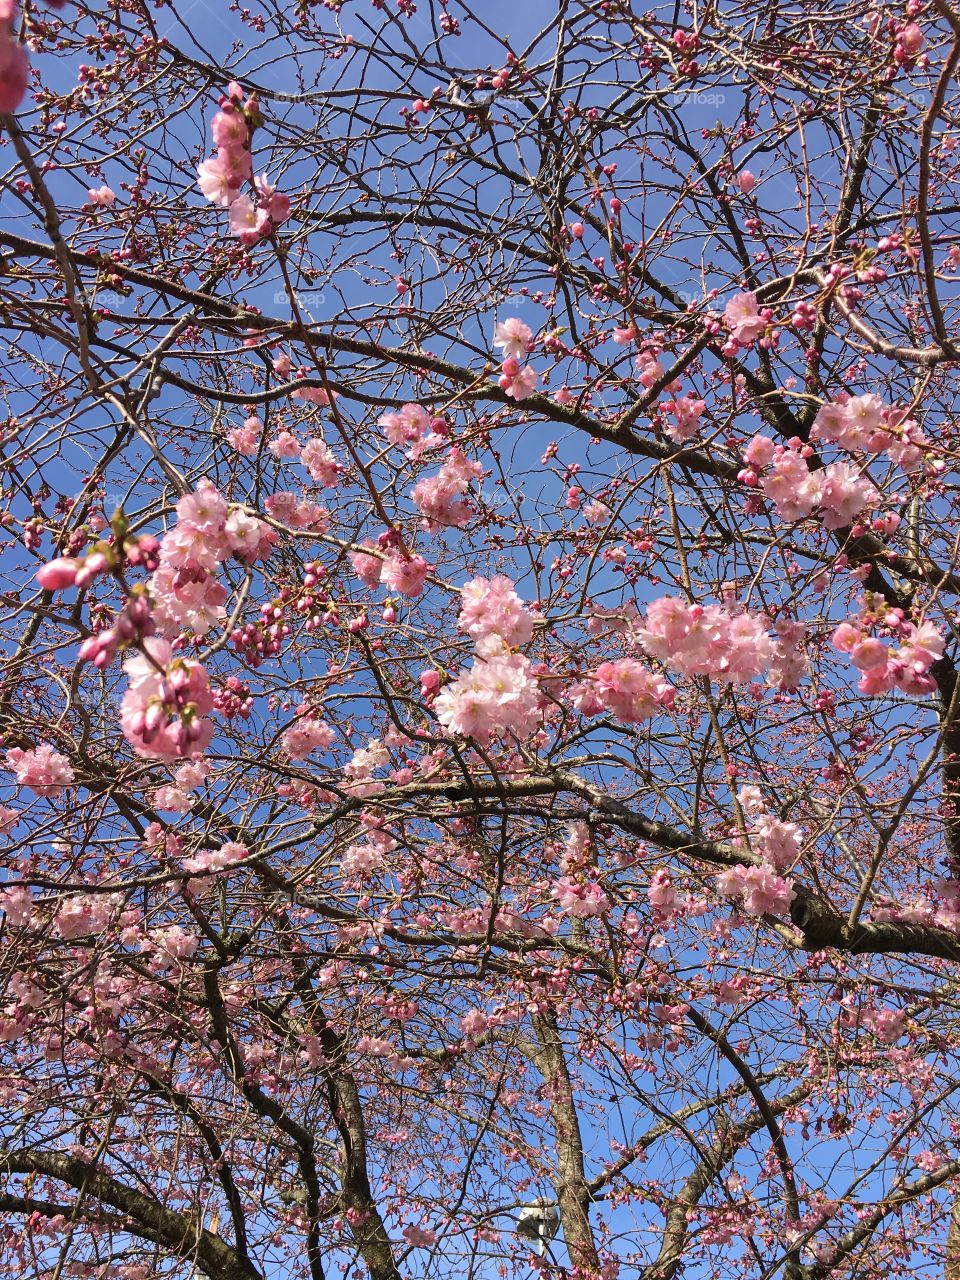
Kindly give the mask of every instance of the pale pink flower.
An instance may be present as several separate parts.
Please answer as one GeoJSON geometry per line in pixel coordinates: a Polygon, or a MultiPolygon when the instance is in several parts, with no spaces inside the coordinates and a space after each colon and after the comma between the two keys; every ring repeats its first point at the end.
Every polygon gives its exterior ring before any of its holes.
{"type": "Polygon", "coordinates": [[[468,459],[461,449],[455,447],[451,451],[446,462],[434,476],[424,478],[415,485],[411,493],[411,498],[425,517],[424,524],[431,532],[441,527],[461,527],[468,522],[472,514],[472,507],[461,497],[468,491],[471,480],[478,479],[483,475],[482,464],[468,459]]]}
{"type": "Polygon", "coordinates": [[[435,715],[445,728],[485,743],[495,734],[510,730],[522,736],[531,733],[539,720],[537,683],[530,674],[530,664],[527,658],[517,653],[504,653],[485,660],[481,659],[439,693],[434,704],[435,715]]]}
{"type": "Polygon", "coordinates": [[[196,790],[210,776],[210,767],[202,758],[198,757],[181,765],[175,772],[175,778],[177,786],[187,791],[196,790]]]}
{"type": "Polygon", "coordinates": [[[408,1244],[415,1248],[424,1248],[434,1245],[437,1239],[436,1232],[418,1225],[409,1225],[403,1230],[403,1235],[408,1244]]]}
{"type": "Polygon", "coordinates": [[[824,468],[820,499],[824,527],[831,530],[845,527],[851,524],[860,513],[869,507],[879,506],[882,501],[881,495],[869,478],[859,474],[856,469],[846,462],[835,462],[824,468]]]}
{"type": "Polygon", "coordinates": [[[162,564],[151,577],[150,586],[153,603],[153,620],[159,632],[172,638],[184,628],[189,628],[194,634],[202,636],[226,617],[225,603],[228,591],[215,577],[199,566],[175,566],[162,564]]]}
{"type": "Polygon", "coordinates": [[[33,900],[29,890],[24,887],[14,888],[12,887],[0,892],[0,909],[4,914],[7,923],[10,927],[17,928],[28,926],[32,922],[35,912],[33,900]]]}
{"type": "Polygon", "coordinates": [[[177,813],[185,813],[189,812],[194,802],[193,797],[187,792],[175,785],[165,785],[154,790],[151,794],[151,802],[156,809],[163,811],[177,813]]]}
{"type": "Polygon", "coordinates": [[[230,234],[241,240],[245,246],[250,247],[256,245],[261,238],[261,233],[258,223],[257,212],[249,196],[243,194],[235,196],[229,203],[229,224],[230,234]]]}
{"type": "Polygon", "coordinates": [[[246,146],[249,140],[249,130],[242,113],[232,106],[227,106],[216,113],[211,124],[211,129],[214,145],[229,152],[237,151],[246,146]]]}
{"type": "Polygon", "coordinates": [[[196,936],[188,933],[179,925],[173,925],[153,931],[149,936],[151,943],[164,958],[171,961],[176,961],[188,959],[196,952],[198,945],[198,940],[196,936]]]}
{"type": "Polygon", "coordinates": [[[323,439],[318,437],[311,437],[306,441],[300,453],[300,461],[307,469],[315,483],[324,487],[335,485],[342,468],[323,439]]]}
{"type": "Polygon", "coordinates": [[[284,733],[282,739],[283,748],[291,760],[305,760],[316,748],[327,749],[334,740],[333,730],[326,723],[307,714],[294,722],[284,733]]]}
{"type": "Polygon", "coordinates": [[[505,370],[498,381],[501,388],[508,396],[519,402],[529,398],[537,389],[537,376],[535,371],[530,365],[520,368],[516,373],[508,374],[505,370]]]}
{"type": "Polygon", "coordinates": [[[717,606],[689,606],[671,597],[664,597],[648,605],[645,627],[637,628],[637,637],[647,653],[687,675],[705,674],[722,681],[746,682],[767,669],[777,655],[777,649],[760,617],[745,612],[734,613],[717,606]]]}
{"type": "Polygon", "coordinates": [[[415,597],[420,594],[430,567],[424,558],[418,555],[407,558],[398,553],[392,553],[385,558],[382,564],[380,576],[382,584],[389,589],[409,597],[415,597]]]}
{"type": "Polygon", "coordinates": [[[733,296],[727,304],[724,311],[724,321],[733,338],[739,343],[748,346],[761,336],[766,328],[767,322],[759,311],[756,295],[751,291],[743,291],[733,296]]]}
{"type": "Polygon", "coordinates": [[[519,359],[531,349],[533,342],[533,334],[528,325],[518,318],[512,317],[495,324],[493,343],[494,348],[501,350],[504,357],[512,357],[519,359]]]}
{"type": "Polygon", "coordinates": [[[212,203],[226,208],[235,200],[243,180],[232,167],[224,163],[221,157],[202,162],[198,168],[198,185],[204,197],[212,203]]]}
{"type": "Polygon", "coordinates": [[[74,783],[74,772],[67,757],[57,751],[48,743],[41,743],[35,748],[25,750],[14,747],[7,751],[5,758],[7,767],[16,774],[18,784],[29,788],[38,796],[44,798],[54,798],[74,783]]]}
{"type": "Polygon", "coordinates": [[[700,418],[706,406],[704,401],[688,394],[682,397],[665,403],[663,407],[676,418],[676,425],[668,424],[665,428],[666,433],[675,443],[683,443],[692,437],[697,429],[700,418]]]}
{"type": "Polygon", "coordinates": [[[260,175],[253,180],[258,193],[258,200],[261,211],[267,216],[274,227],[279,226],[288,219],[291,209],[291,202],[288,196],[277,191],[276,187],[270,184],[265,175],[260,175]]]}
{"type": "Polygon", "coordinates": [[[281,430],[267,445],[269,452],[278,460],[289,458],[300,458],[302,446],[296,436],[290,430],[281,430]]]}
{"type": "Polygon", "coordinates": [[[558,902],[560,910],[566,915],[578,918],[587,918],[600,916],[610,911],[611,903],[597,882],[585,882],[576,880],[571,877],[560,877],[552,887],[551,892],[558,902]]]}
{"type": "Polygon", "coordinates": [[[533,636],[533,615],[518,594],[509,578],[501,575],[490,579],[478,577],[467,582],[461,590],[462,603],[458,623],[459,629],[468,634],[476,641],[482,637],[493,635],[500,637],[507,646],[514,647],[527,643],[533,636]]]}
{"type": "Polygon", "coordinates": [[[812,473],[805,459],[795,450],[779,449],[775,457],[772,469],[763,480],[762,489],[767,498],[775,504],[778,512],[785,520],[795,521],[810,515],[821,499],[822,473],[812,473]]]}
{"type": "Polygon", "coordinates": [[[380,584],[383,565],[382,559],[367,552],[360,551],[351,554],[349,558],[355,573],[366,586],[372,589],[380,584]]]}
{"type": "Polygon", "coordinates": [[[196,490],[182,497],[177,504],[177,521],[209,536],[218,536],[222,533],[228,510],[226,501],[210,481],[204,478],[198,482],[196,490]]]}
{"type": "Polygon", "coordinates": [[[464,1036],[473,1039],[483,1034],[489,1027],[490,1021],[486,1014],[479,1010],[473,1009],[460,1017],[460,1027],[464,1036]]]}
{"type": "Polygon", "coordinates": [[[758,916],[766,914],[783,916],[789,914],[790,906],[796,896],[792,883],[765,865],[751,866],[738,865],[719,873],[716,882],[717,889],[723,896],[734,896],[743,895],[743,909],[748,915],[758,916]]]}
{"type": "Polygon", "coordinates": [[[113,205],[116,199],[116,195],[109,186],[103,185],[96,189],[90,189],[88,192],[88,201],[92,204],[98,207],[109,207],[113,205]]]}
{"type": "Polygon", "coordinates": [[[603,706],[626,723],[640,723],[672,707],[675,695],[674,687],[634,659],[622,659],[601,664],[591,677],[598,699],[603,706]]]}
{"type": "Polygon", "coordinates": [[[793,864],[799,856],[803,834],[796,823],[784,822],[768,814],[761,814],[755,817],[751,830],[751,841],[765,860],[777,870],[781,870],[793,864]]]}
{"type": "Polygon", "coordinates": [[[214,706],[206,672],[200,664],[173,655],[169,641],[154,637],[144,641],[145,654],[136,653],[126,659],[124,670],[131,682],[121,702],[120,721],[124,735],[138,753],[144,757],[172,761],[204,751],[212,738],[212,724],[205,717],[214,706]]]}
{"type": "Polygon", "coordinates": [[[771,463],[775,455],[776,447],[774,441],[762,434],[753,437],[743,452],[744,459],[752,466],[763,468],[771,463]]]}
{"type": "Polygon", "coordinates": [[[269,558],[277,538],[276,531],[261,519],[237,507],[232,511],[226,520],[225,533],[228,546],[237,557],[247,563],[269,558]]]}
{"type": "Polygon", "coordinates": [[[263,430],[263,422],[258,416],[252,415],[244,421],[242,427],[230,429],[227,433],[227,438],[230,444],[239,452],[247,456],[252,456],[256,455],[263,430]]]}
{"type": "Polygon", "coordinates": [[[430,419],[425,409],[417,403],[407,403],[397,412],[389,412],[378,418],[378,424],[383,428],[385,436],[390,443],[396,445],[415,443],[430,432],[430,419]]]}
{"type": "Polygon", "coordinates": [[[107,927],[118,904],[118,896],[111,894],[90,894],[71,897],[58,910],[55,919],[56,929],[62,939],[67,940],[103,932],[107,927]]]}
{"type": "Polygon", "coordinates": [[[647,893],[648,900],[655,913],[662,915],[666,915],[673,911],[676,903],[677,895],[669,874],[665,868],[658,868],[653,874],[647,893]]]}

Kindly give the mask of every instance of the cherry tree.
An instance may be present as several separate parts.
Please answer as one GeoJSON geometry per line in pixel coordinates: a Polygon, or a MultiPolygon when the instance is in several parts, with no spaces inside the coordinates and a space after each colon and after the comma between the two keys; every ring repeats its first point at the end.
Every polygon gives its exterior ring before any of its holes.
{"type": "Polygon", "coordinates": [[[960,684],[958,672],[960,373],[960,13],[945,0],[640,4],[630,0],[463,4],[458,0],[252,0],[248,7],[146,0],[12,5],[0,12],[3,678],[0,687],[0,1250],[6,1275],[62,1280],[321,1280],[325,1277],[853,1278],[960,1276],[960,987],[960,684]]]}

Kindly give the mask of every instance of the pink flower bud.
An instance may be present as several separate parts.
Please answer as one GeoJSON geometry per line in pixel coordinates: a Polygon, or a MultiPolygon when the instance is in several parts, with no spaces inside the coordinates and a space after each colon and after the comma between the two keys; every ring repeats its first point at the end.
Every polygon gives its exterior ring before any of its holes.
{"type": "Polygon", "coordinates": [[[41,567],[36,574],[37,579],[45,590],[56,591],[62,590],[75,585],[80,562],[73,558],[63,557],[55,560],[41,567]]]}

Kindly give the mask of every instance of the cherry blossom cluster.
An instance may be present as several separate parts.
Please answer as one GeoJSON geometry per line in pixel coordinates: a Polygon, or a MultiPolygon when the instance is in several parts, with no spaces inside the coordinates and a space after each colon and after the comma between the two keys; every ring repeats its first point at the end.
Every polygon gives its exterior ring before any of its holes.
{"type": "Polygon", "coordinates": [[[114,624],[89,636],[80,647],[78,658],[102,669],[109,665],[119,650],[136,649],[123,667],[131,682],[121,705],[121,724],[125,735],[140,755],[169,761],[205,749],[213,732],[206,716],[214,704],[206,673],[200,664],[173,657],[172,643],[186,628],[199,638],[225,618],[226,590],[215,576],[216,567],[231,554],[248,563],[268,556],[277,536],[266,523],[238,507],[232,509],[211,482],[201,478],[196,490],[178,501],[176,524],[159,541],[148,534],[136,539],[126,538],[123,516],[114,517],[115,544],[99,543],[83,561],[63,557],[42,567],[36,577],[50,591],[86,585],[99,573],[120,572],[125,565],[139,565],[152,571],[148,582],[133,588],[114,624]]]}
{"type": "Polygon", "coordinates": [[[416,554],[412,555],[399,548],[397,535],[392,529],[380,535],[377,543],[364,543],[361,550],[351,554],[350,560],[355,573],[366,586],[372,589],[380,585],[409,597],[415,597],[420,594],[431,567],[423,556],[416,554]]]}
{"type": "Polygon", "coordinates": [[[705,401],[688,393],[660,403],[661,411],[669,414],[675,419],[675,423],[668,423],[664,428],[666,434],[676,443],[683,444],[694,435],[698,427],[700,419],[706,407],[705,401]]]}
{"type": "Polygon", "coordinates": [[[463,587],[462,606],[458,625],[474,642],[477,658],[471,667],[439,692],[434,703],[435,714],[445,728],[486,744],[494,734],[511,731],[523,736],[533,731],[539,719],[539,689],[528,658],[510,650],[512,645],[526,643],[533,634],[533,617],[507,577],[499,576],[491,579],[475,578],[463,587]]]}
{"type": "Polygon", "coordinates": [[[910,473],[921,467],[929,440],[906,409],[888,406],[875,394],[855,396],[842,394],[833,401],[821,407],[811,429],[811,439],[834,443],[847,450],[873,454],[886,453],[890,460],[910,473]]]}
{"type": "Polygon", "coordinates": [[[746,611],[734,612],[717,605],[691,605],[674,597],[662,597],[648,606],[644,625],[635,629],[636,636],[646,653],[685,675],[706,675],[723,682],[745,683],[760,675],[783,655],[768,633],[766,619],[746,611]]]}
{"type": "Polygon", "coordinates": [[[333,741],[334,733],[328,724],[312,715],[309,705],[302,705],[298,711],[298,717],[284,733],[282,739],[284,749],[288,757],[294,761],[304,760],[316,749],[327,749],[333,741]]]}
{"type": "Polygon", "coordinates": [[[74,771],[67,757],[57,751],[48,743],[41,743],[36,748],[26,749],[15,747],[7,750],[5,758],[7,768],[14,772],[18,785],[29,788],[40,798],[54,798],[74,783],[74,771]]]}
{"type": "Polygon", "coordinates": [[[562,876],[555,882],[552,891],[562,913],[571,917],[586,918],[601,916],[609,912],[612,904],[600,885],[595,881],[575,879],[569,876],[562,876]]]}
{"type": "Polygon", "coordinates": [[[198,169],[198,184],[203,195],[211,202],[228,209],[230,232],[249,248],[270,235],[290,216],[290,200],[261,175],[253,179],[257,202],[241,192],[243,184],[253,178],[251,147],[252,133],[260,121],[259,103],[253,94],[244,101],[243,89],[233,81],[219,103],[220,108],[212,122],[213,141],[217,148],[217,157],[202,162],[198,169]]]}
{"type": "Polygon", "coordinates": [[[533,334],[529,326],[515,316],[495,324],[493,343],[494,347],[501,349],[504,358],[501,367],[501,375],[498,381],[500,388],[510,397],[518,401],[526,400],[537,388],[537,375],[532,366],[520,364],[520,359],[533,349],[533,334]]]}
{"type": "Polygon", "coordinates": [[[408,458],[416,462],[423,454],[444,444],[450,433],[447,419],[440,415],[432,416],[418,403],[407,403],[398,411],[391,411],[381,416],[378,421],[388,442],[394,445],[406,447],[408,458]]]}
{"type": "MultiPolygon", "coordinates": [[[[382,815],[365,810],[361,815],[363,838],[349,845],[341,857],[340,865],[343,872],[357,879],[361,879],[382,867],[386,856],[397,848],[398,841],[387,826],[382,815]]],[[[373,753],[367,748],[366,752],[368,759],[368,776],[377,765],[372,758],[373,753]]],[[[357,756],[355,755],[352,765],[355,773],[357,768],[357,756]]]]}
{"type": "Polygon", "coordinates": [[[152,793],[151,800],[156,808],[170,812],[181,813],[189,812],[194,802],[193,792],[205,782],[210,773],[210,766],[199,756],[194,760],[190,760],[180,765],[175,771],[173,783],[161,786],[152,793]]]}
{"type": "Polygon", "coordinates": [[[599,883],[594,879],[589,866],[591,847],[590,827],[584,821],[578,820],[569,824],[560,864],[561,876],[552,882],[551,894],[558,904],[560,912],[565,915],[582,919],[604,915],[611,910],[612,904],[599,883]]]}
{"type": "Polygon", "coordinates": [[[728,302],[724,310],[724,322],[730,336],[723,348],[723,355],[735,356],[740,348],[749,348],[759,339],[761,339],[772,322],[774,313],[768,308],[760,308],[756,295],[752,290],[738,292],[728,302]]]}
{"type": "Polygon", "coordinates": [[[749,866],[738,864],[721,872],[716,879],[717,892],[726,897],[741,897],[743,911],[750,916],[771,915],[787,915],[796,893],[789,880],[780,876],[767,864],[749,866]]]}
{"type": "Polygon", "coordinates": [[[195,491],[182,497],[177,505],[177,523],[162,539],[158,566],[148,584],[153,606],[153,616],[160,633],[172,639],[184,628],[189,628],[195,635],[202,636],[225,618],[226,591],[215,575],[216,567],[232,554],[247,563],[267,558],[276,540],[276,532],[263,521],[239,507],[231,508],[213,484],[205,478],[200,480],[195,491]]]}
{"type": "Polygon", "coordinates": [[[572,702],[583,715],[592,716],[607,710],[625,723],[640,723],[672,708],[676,692],[674,686],[631,657],[603,663],[584,681],[573,686],[570,691],[572,702]]]}
{"type": "Polygon", "coordinates": [[[433,706],[439,722],[451,731],[487,744],[493,735],[511,731],[522,737],[533,731],[539,719],[537,682],[531,674],[529,661],[523,654],[504,652],[486,659],[478,658],[469,669],[440,691],[433,706]]]}
{"type": "Polygon", "coordinates": [[[481,463],[469,460],[460,447],[453,447],[447,460],[435,475],[424,477],[415,484],[411,492],[411,498],[424,517],[423,525],[428,532],[434,532],[443,527],[463,528],[475,513],[470,504],[465,498],[472,480],[479,480],[484,475],[481,463]]]}
{"type": "Polygon", "coordinates": [[[769,812],[766,800],[759,788],[746,784],[737,792],[737,799],[750,820],[749,833],[750,845],[762,860],[778,872],[793,866],[799,858],[803,839],[802,831],[797,824],[783,821],[769,812]]]}
{"type": "Polygon", "coordinates": [[[834,462],[823,468],[811,470],[807,461],[814,449],[794,437],[785,448],[763,435],[756,435],[742,454],[748,466],[738,474],[738,479],[750,488],[760,484],[764,494],[775,506],[779,515],[786,520],[794,521],[807,517],[818,507],[824,527],[833,530],[850,526],[865,509],[881,505],[883,498],[871,480],[848,462],[834,462]],[[760,474],[765,468],[767,473],[762,480],[760,474]]]}
{"type": "Polygon", "coordinates": [[[873,619],[866,609],[860,617],[841,623],[832,634],[832,644],[841,652],[848,654],[855,667],[861,672],[858,687],[862,693],[875,696],[897,689],[908,695],[918,695],[935,691],[936,682],[929,669],[943,656],[945,640],[935,626],[926,620],[916,624],[907,621],[900,610],[884,610],[881,618],[873,619]],[[874,619],[898,638],[901,644],[894,650],[881,638],[869,633],[874,619]]]}
{"type": "Polygon", "coordinates": [[[171,761],[205,750],[211,741],[213,728],[206,716],[214,707],[206,671],[200,663],[175,656],[169,641],[154,636],[143,641],[141,652],[130,654],[124,663],[124,671],[130,682],[121,702],[120,721],[124,735],[138,753],[147,758],[171,761]]]}

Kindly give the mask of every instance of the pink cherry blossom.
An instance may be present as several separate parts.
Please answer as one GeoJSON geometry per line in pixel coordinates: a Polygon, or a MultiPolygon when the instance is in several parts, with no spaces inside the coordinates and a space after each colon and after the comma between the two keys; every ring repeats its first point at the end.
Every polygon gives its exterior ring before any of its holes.
{"type": "Polygon", "coordinates": [[[519,360],[531,349],[533,342],[533,332],[526,323],[515,317],[511,317],[495,324],[493,342],[494,348],[501,350],[504,357],[513,357],[519,360]]]}
{"type": "Polygon", "coordinates": [[[525,644],[532,638],[534,619],[529,609],[518,595],[510,579],[501,575],[491,579],[475,578],[467,582],[461,590],[462,604],[458,622],[459,629],[470,635],[475,642],[484,637],[493,635],[499,637],[509,648],[525,644]]]}
{"type": "Polygon", "coordinates": [[[385,558],[381,566],[380,579],[383,585],[406,596],[415,597],[420,594],[430,567],[425,559],[421,556],[406,557],[398,553],[392,553],[385,558]]]}
{"type": "Polygon", "coordinates": [[[282,430],[268,443],[267,448],[273,456],[279,460],[287,458],[300,458],[302,446],[296,436],[288,430],[282,430]]]}
{"type": "Polygon", "coordinates": [[[365,551],[360,551],[351,554],[349,558],[355,573],[367,587],[373,588],[380,584],[383,566],[383,561],[380,557],[372,555],[365,551]]]}
{"type": "Polygon", "coordinates": [[[258,451],[259,444],[263,431],[263,423],[257,415],[252,415],[244,421],[242,426],[228,430],[227,435],[228,442],[239,452],[247,456],[255,456],[258,451]]]}
{"type": "Polygon", "coordinates": [[[628,658],[601,664],[590,678],[599,704],[626,723],[640,723],[672,707],[676,692],[674,687],[637,661],[628,658]]]}
{"type": "Polygon", "coordinates": [[[662,407],[676,419],[676,423],[667,425],[664,431],[675,443],[683,443],[692,437],[698,428],[699,420],[706,407],[705,401],[688,394],[674,400],[665,402],[662,407]]]}
{"type": "Polygon", "coordinates": [[[282,739],[283,748],[291,760],[304,760],[316,749],[327,749],[333,741],[334,733],[328,724],[308,714],[295,721],[284,733],[282,739]]]}
{"type": "Polygon", "coordinates": [[[311,437],[304,444],[300,453],[300,461],[306,467],[315,483],[324,487],[335,485],[342,468],[323,439],[318,437],[311,437]]]}
{"type": "Polygon", "coordinates": [[[41,743],[37,747],[25,750],[17,747],[9,749],[5,756],[6,766],[15,773],[18,784],[29,788],[38,796],[44,798],[55,797],[74,783],[74,771],[67,757],[57,751],[48,743],[41,743]]]}
{"type": "Polygon", "coordinates": [[[520,653],[502,653],[486,660],[480,659],[438,694],[433,708],[440,723],[452,732],[475,738],[482,743],[488,742],[493,735],[511,731],[523,737],[532,732],[539,719],[537,685],[530,673],[530,661],[520,653]]]}
{"type": "Polygon", "coordinates": [[[687,675],[703,674],[724,682],[747,682],[765,671],[777,656],[777,650],[761,617],[745,612],[733,613],[718,606],[690,606],[675,598],[664,597],[648,605],[645,627],[637,628],[638,639],[647,653],[687,675]]]}
{"type": "Polygon", "coordinates": [[[736,865],[721,873],[716,880],[718,892],[725,896],[743,896],[743,909],[748,915],[757,916],[766,914],[783,916],[789,914],[790,906],[796,896],[792,883],[765,865],[750,866],[736,865]]]}
{"type": "Polygon", "coordinates": [[[13,113],[20,104],[26,91],[29,80],[30,65],[27,51],[4,23],[0,32],[0,113],[13,113]]]}
{"type": "Polygon", "coordinates": [[[537,389],[537,376],[535,370],[529,365],[514,370],[509,359],[504,362],[502,374],[498,381],[500,388],[510,397],[518,401],[522,401],[530,397],[537,389]]]}
{"type": "Polygon", "coordinates": [[[201,664],[173,656],[170,643],[155,637],[144,641],[144,652],[129,656],[123,667],[131,683],[121,702],[120,719],[123,732],[138,754],[148,758],[172,761],[206,750],[212,736],[212,724],[205,716],[214,706],[207,675],[201,664]]]}
{"type": "Polygon", "coordinates": [[[88,199],[91,204],[100,207],[110,207],[115,203],[116,195],[108,185],[103,185],[96,189],[90,189],[88,192],[88,199]]]}
{"type": "Polygon", "coordinates": [[[755,293],[751,291],[743,291],[733,296],[727,304],[724,311],[724,321],[733,339],[745,346],[749,346],[762,335],[767,325],[767,321],[760,313],[755,293]]]}
{"type": "Polygon", "coordinates": [[[563,914],[581,919],[602,916],[611,910],[611,903],[599,884],[593,882],[581,881],[566,876],[558,879],[554,884],[551,891],[563,914]]]}

